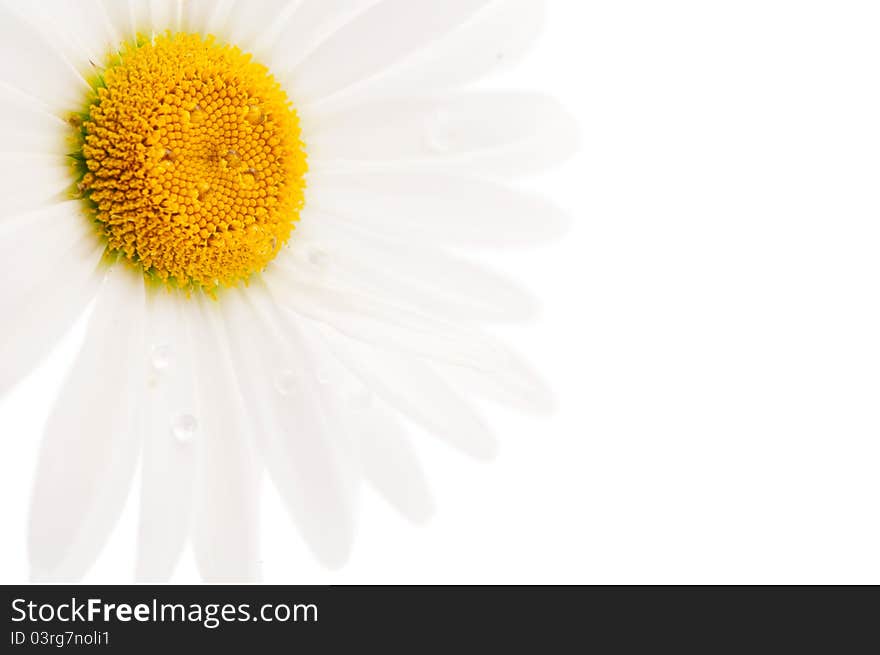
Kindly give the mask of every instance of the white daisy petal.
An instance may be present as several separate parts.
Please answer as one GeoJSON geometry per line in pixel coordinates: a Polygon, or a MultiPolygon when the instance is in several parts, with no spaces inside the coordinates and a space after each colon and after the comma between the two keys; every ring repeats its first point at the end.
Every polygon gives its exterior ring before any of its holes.
{"type": "Polygon", "coordinates": [[[248,407],[254,411],[257,437],[266,467],[306,542],[320,560],[330,567],[340,566],[347,559],[354,535],[354,500],[351,496],[352,482],[346,478],[350,456],[344,452],[345,445],[337,417],[326,411],[319,389],[320,383],[313,356],[304,346],[302,331],[293,321],[267,315],[275,310],[266,299],[254,300],[259,290],[252,285],[245,297],[254,304],[250,307],[234,293],[224,294],[224,304],[239,385],[248,407]]]}
{"type": "Polygon", "coordinates": [[[339,220],[382,234],[430,241],[436,245],[481,246],[503,246],[532,244],[556,238],[565,232],[568,226],[568,217],[545,198],[488,181],[437,173],[402,171],[363,171],[355,173],[338,173],[324,172],[309,180],[309,202],[311,207],[336,215],[339,220]]]}
{"type": "Polygon", "coordinates": [[[474,330],[390,303],[383,297],[360,292],[354,289],[328,285],[326,281],[306,279],[307,272],[279,266],[266,273],[266,282],[275,292],[274,296],[279,305],[289,311],[328,325],[356,340],[398,352],[412,354],[450,364],[492,370],[498,367],[505,369],[506,355],[500,347],[474,330]]]}
{"type": "Polygon", "coordinates": [[[308,271],[289,266],[277,266],[266,273],[266,280],[280,306],[291,312],[331,326],[354,339],[391,349],[462,365],[482,361],[484,352],[469,338],[473,335],[451,323],[389,303],[385,298],[338,286],[330,286],[323,280],[308,277],[308,271]]]}
{"type": "Polygon", "coordinates": [[[555,100],[539,95],[520,93],[486,93],[401,100],[385,100],[357,106],[319,119],[309,131],[308,142],[311,171],[334,170],[349,167],[392,167],[453,169],[497,175],[514,175],[539,171],[563,160],[577,150],[577,125],[555,100]]]}
{"type": "Polygon", "coordinates": [[[237,44],[261,58],[274,44],[280,32],[300,4],[300,0],[264,0],[260,2],[249,0],[238,0],[231,8],[222,32],[228,42],[237,44]]]}
{"type": "MultiPolygon", "coordinates": [[[[99,62],[119,45],[123,38],[123,33],[117,30],[112,21],[102,0],[43,0],[39,2],[27,3],[28,11],[33,13],[33,21],[36,27],[41,30],[54,48],[82,75],[89,76],[94,72],[99,62]]],[[[77,103],[66,109],[78,109],[82,104],[83,98],[79,98],[77,103]]]]}
{"type": "Polygon", "coordinates": [[[553,393],[543,378],[535,371],[531,365],[514,352],[489,337],[484,337],[484,348],[493,354],[489,357],[491,363],[484,366],[451,365],[440,364],[440,368],[447,368],[452,372],[458,374],[485,397],[507,404],[518,409],[540,414],[549,414],[554,410],[556,401],[553,393]]]}
{"type": "Polygon", "coordinates": [[[364,11],[382,0],[299,0],[286,21],[277,25],[280,29],[275,43],[267,59],[272,65],[273,70],[282,73],[292,69],[326,40],[364,11]]]}
{"type": "Polygon", "coordinates": [[[182,5],[187,0],[127,0],[131,22],[134,33],[148,36],[152,34],[161,34],[169,31],[176,32],[179,28],[179,15],[182,11],[182,5]]]}
{"type": "MultiPolygon", "coordinates": [[[[95,245],[95,235],[90,230],[79,201],[66,201],[46,205],[40,209],[15,215],[0,221],[0,268],[4,278],[12,283],[0,293],[14,293],[36,276],[42,275],[49,266],[40,268],[34,266],[34,258],[42,256],[49,262],[63,265],[67,263],[62,257],[80,242],[91,240],[90,247],[95,245]]],[[[4,300],[8,301],[8,296],[4,295],[4,300]]]]}
{"type": "MultiPolygon", "coordinates": [[[[115,33],[123,40],[128,40],[134,38],[138,32],[134,22],[132,8],[133,3],[128,0],[100,0],[107,17],[115,33]]],[[[144,0],[135,0],[135,4],[146,6],[147,2],[144,0]]]]}
{"type": "Polygon", "coordinates": [[[155,33],[162,33],[168,30],[175,31],[179,30],[182,16],[183,4],[183,0],[150,0],[150,10],[151,30],[155,33]]]}
{"type": "MultiPolygon", "coordinates": [[[[0,395],[35,367],[72,325],[98,291],[100,276],[97,269],[105,247],[86,231],[77,235],[70,235],[66,243],[61,235],[75,225],[76,214],[70,203],[57,205],[37,214],[27,215],[29,231],[11,232],[12,238],[0,237],[4,259],[0,266],[5,282],[0,300],[6,312],[15,319],[0,324],[0,395]],[[56,256],[38,273],[17,265],[29,256],[40,256],[39,245],[46,238],[48,254],[56,256]],[[9,255],[7,247],[16,243],[24,258],[9,255]],[[36,239],[31,245],[16,238],[29,234],[36,239]],[[51,235],[53,224],[58,221],[58,235],[51,235]]],[[[0,234],[4,234],[9,226],[0,224],[0,234]]]]}
{"type": "MultiPolygon", "coordinates": [[[[11,352],[5,361],[0,391],[4,391],[29,369],[42,354],[38,347],[31,347],[26,343],[35,337],[22,323],[23,318],[38,313],[45,301],[41,295],[56,286],[62,286],[79,300],[81,293],[92,291],[96,285],[96,266],[102,252],[95,247],[94,239],[81,234],[73,238],[59,238],[55,235],[42,244],[43,248],[25,247],[3,259],[0,270],[8,283],[0,292],[0,302],[15,320],[6,322],[0,328],[1,350],[11,352]],[[42,255],[53,257],[53,261],[63,262],[72,256],[82,260],[85,264],[70,286],[58,279],[69,275],[68,265],[64,264],[33,270],[34,257],[42,255]]],[[[53,326],[60,331],[45,332],[44,336],[51,337],[48,345],[54,345],[55,340],[71,323],[53,326]]],[[[5,256],[8,244],[4,238],[0,250],[5,256]]],[[[71,309],[79,314],[84,307],[71,309]]]]}
{"type": "Polygon", "coordinates": [[[63,155],[69,147],[61,135],[67,124],[57,116],[52,114],[34,99],[24,95],[10,87],[0,85],[0,152],[9,155],[20,153],[33,153],[55,155],[63,155]]]}
{"type": "MultiPolygon", "coordinates": [[[[128,0],[130,17],[133,30],[135,34],[140,33],[146,35],[150,35],[154,28],[152,17],[152,0],[128,0]]],[[[169,29],[170,27],[167,23],[161,26],[162,30],[169,29]]]]}
{"type": "Polygon", "coordinates": [[[183,4],[181,28],[187,31],[205,34],[222,34],[227,24],[236,0],[185,0],[183,4]]]}
{"type": "Polygon", "coordinates": [[[314,105],[304,107],[303,112],[308,119],[319,117],[322,112],[383,97],[409,96],[420,93],[440,91],[462,86],[491,74],[516,62],[533,44],[543,27],[545,0],[496,0],[458,28],[428,46],[413,53],[377,76],[350,87],[330,98],[322,99],[314,105]]]}
{"type": "Polygon", "coordinates": [[[386,298],[407,308],[452,319],[469,320],[519,321],[533,317],[537,312],[537,301],[517,284],[464,259],[433,249],[376,237],[319,216],[310,215],[308,221],[298,229],[298,237],[291,247],[291,257],[277,260],[280,266],[294,265],[308,279],[318,278],[333,286],[343,286],[386,298]]]}
{"type": "Polygon", "coordinates": [[[493,339],[475,330],[467,330],[456,325],[393,305],[379,298],[339,287],[333,287],[313,281],[305,282],[305,271],[291,275],[289,267],[277,266],[266,273],[266,283],[277,290],[275,297],[280,305],[288,310],[327,325],[354,340],[377,346],[384,350],[428,359],[435,363],[463,369],[481,388],[507,402],[541,413],[552,410],[553,398],[545,383],[524,363],[509,350],[493,339]]]}
{"type": "Polygon", "coordinates": [[[7,219],[26,212],[44,207],[52,201],[59,200],[72,185],[71,165],[64,157],[54,154],[10,153],[0,153],[0,167],[4,173],[0,178],[0,197],[4,198],[0,206],[0,226],[7,219]]]}
{"type": "Polygon", "coordinates": [[[169,579],[180,556],[189,533],[194,479],[196,470],[195,447],[192,442],[178,438],[182,417],[197,416],[194,382],[196,369],[193,361],[195,342],[190,335],[191,323],[195,321],[178,296],[160,292],[150,294],[148,301],[146,350],[140,362],[144,387],[142,392],[144,399],[139,405],[142,425],[143,447],[136,577],[141,582],[163,582],[169,579]]]}
{"type": "Polygon", "coordinates": [[[351,462],[351,475],[359,479],[363,477],[386,501],[406,518],[415,522],[423,522],[433,514],[433,503],[421,465],[399,421],[375,402],[375,395],[345,364],[323,334],[322,326],[304,320],[300,325],[307,340],[307,344],[315,356],[322,396],[333,415],[341,417],[341,430],[352,437],[351,450],[357,454],[357,461],[351,462]]]}
{"type": "Polygon", "coordinates": [[[143,280],[120,265],[108,274],[89,323],[86,340],[47,424],[32,498],[29,547],[34,578],[39,581],[69,581],[79,579],[94,561],[114,526],[123,507],[131,481],[137,453],[138,439],[131,427],[132,404],[130,363],[133,353],[142,352],[143,280]]]}
{"type": "Polygon", "coordinates": [[[497,453],[497,444],[484,422],[467,402],[426,365],[414,359],[385,352],[379,353],[370,347],[327,333],[328,337],[342,361],[379,396],[412,420],[457,449],[478,459],[491,459],[497,453]]]}
{"type": "Polygon", "coordinates": [[[0,57],[0,81],[33,97],[52,107],[76,107],[82,104],[82,98],[89,90],[87,83],[53,45],[47,36],[25,17],[34,18],[32,13],[23,15],[19,12],[27,12],[23,4],[10,5],[6,2],[0,2],[0,38],[6,51],[15,55],[0,57]]]}
{"type": "Polygon", "coordinates": [[[544,416],[551,414],[556,409],[556,400],[546,382],[526,363],[513,358],[508,364],[506,372],[458,366],[452,366],[440,363],[436,364],[437,370],[456,389],[466,390],[470,394],[504,405],[516,410],[544,416]]]}
{"type": "Polygon", "coordinates": [[[426,521],[434,514],[434,502],[426,481],[421,464],[400,423],[387,412],[377,408],[356,412],[357,432],[361,445],[361,458],[365,477],[387,502],[409,520],[419,523],[426,521]]]}
{"type": "Polygon", "coordinates": [[[294,69],[287,78],[295,97],[311,102],[331,96],[357,83],[373,77],[467,21],[479,10],[488,4],[489,0],[446,0],[441,3],[430,0],[383,0],[356,17],[330,37],[294,69]]]}
{"type": "MultiPolygon", "coordinates": [[[[277,70],[277,53],[289,51],[290,43],[289,39],[284,38],[289,35],[289,27],[294,16],[300,17],[299,11],[311,0],[275,0],[279,6],[271,22],[262,21],[250,39],[253,46],[253,54],[273,70],[277,70]]],[[[247,3],[243,5],[252,9],[252,3],[247,3]]],[[[297,17],[296,24],[302,24],[301,20],[297,17]]],[[[324,2],[323,7],[332,3],[324,2]]]]}
{"type": "MultiPolygon", "coordinates": [[[[199,569],[204,580],[214,582],[253,582],[259,579],[258,505],[260,474],[250,440],[247,417],[241,405],[241,387],[237,386],[228,345],[213,302],[201,300],[201,324],[195,346],[199,373],[199,410],[190,425],[198,450],[198,466],[195,508],[194,546],[199,569]]],[[[188,420],[185,415],[177,415],[172,421],[188,420]]],[[[174,425],[179,434],[186,425],[174,425]]]]}
{"type": "Polygon", "coordinates": [[[140,35],[149,37],[153,32],[160,33],[177,28],[172,19],[176,12],[176,7],[182,0],[162,0],[158,2],[151,0],[102,0],[107,14],[115,28],[125,40],[133,39],[140,35]]]}
{"type": "Polygon", "coordinates": [[[327,428],[336,444],[336,458],[345,494],[355,500],[362,473],[360,462],[359,444],[353,435],[351,417],[352,411],[358,408],[370,393],[364,386],[339,360],[327,345],[320,333],[320,327],[308,321],[292,319],[280,313],[274,300],[268,294],[265,300],[273,305],[274,322],[278,336],[284,341],[288,332],[300,334],[302,341],[301,346],[311,353],[317,382],[317,394],[326,418],[327,428]]]}

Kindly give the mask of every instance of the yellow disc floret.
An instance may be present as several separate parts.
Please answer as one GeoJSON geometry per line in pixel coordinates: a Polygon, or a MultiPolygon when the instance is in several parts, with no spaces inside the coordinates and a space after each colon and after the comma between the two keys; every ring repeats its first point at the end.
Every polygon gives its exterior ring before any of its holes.
{"type": "Polygon", "coordinates": [[[146,273],[174,286],[212,288],[221,285],[231,286],[264,269],[288,240],[303,204],[306,162],[297,115],[283,90],[266,68],[235,47],[217,44],[212,37],[177,33],[126,45],[115,55],[97,85],[95,100],[79,121],[83,176],[79,185],[108,241],[109,247],[141,265],[146,273]]]}

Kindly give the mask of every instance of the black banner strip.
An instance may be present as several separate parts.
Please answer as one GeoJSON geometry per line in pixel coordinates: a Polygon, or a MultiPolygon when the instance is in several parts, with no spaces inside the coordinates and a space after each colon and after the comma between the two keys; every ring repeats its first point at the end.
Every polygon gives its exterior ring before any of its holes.
{"type": "Polygon", "coordinates": [[[206,586],[32,586],[0,587],[5,634],[0,635],[0,652],[23,653],[75,650],[95,652],[150,653],[217,648],[225,652],[287,652],[306,647],[311,652],[335,652],[344,647],[366,648],[370,652],[417,652],[442,648],[458,652],[516,646],[516,652],[578,652],[602,645],[600,652],[639,652],[670,648],[712,652],[722,645],[752,652],[789,652],[797,642],[828,652],[863,652],[865,642],[876,648],[877,636],[871,633],[880,605],[880,593],[873,587],[425,587],[344,587],[206,586]]]}

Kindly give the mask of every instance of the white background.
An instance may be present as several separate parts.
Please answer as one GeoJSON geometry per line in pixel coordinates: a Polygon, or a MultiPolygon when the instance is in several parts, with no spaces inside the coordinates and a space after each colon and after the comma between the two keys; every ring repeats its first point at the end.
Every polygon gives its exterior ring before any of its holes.
{"type": "MultiPolygon", "coordinates": [[[[418,443],[440,508],[432,522],[422,527],[405,524],[373,495],[363,497],[359,535],[352,559],[342,571],[326,572],[306,552],[270,489],[264,496],[263,579],[279,583],[880,583],[880,403],[880,40],[878,3],[849,0],[555,0],[544,36],[528,61],[498,84],[543,90],[560,97],[581,122],[583,152],[562,169],[535,182],[574,214],[576,226],[564,242],[500,261],[544,300],[542,320],[505,332],[543,370],[559,394],[560,410],[550,419],[525,418],[487,407],[502,443],[500,458],[491,464],[476,464],[425,438],[418,443]]],[[[26,581],[26,511],[42,422],[74,350],[75,337],[0,404],[0,583],[26,581]]],[[[132,580],[137,506],[131,501],[122,522],[88,581],[125,582],[132,580]]],[[[187,554],[174,581],[197,581],[195,565],[187,554]]]]}

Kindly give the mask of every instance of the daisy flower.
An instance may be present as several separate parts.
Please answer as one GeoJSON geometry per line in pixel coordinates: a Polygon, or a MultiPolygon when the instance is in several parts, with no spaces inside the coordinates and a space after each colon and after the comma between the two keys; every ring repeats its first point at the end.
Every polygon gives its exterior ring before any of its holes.
{"type": "Polygon", "coordinates": [[[0,394],[34,368],[80,317],[87,313],[86,337],[47,421],[32,497],[28,547],[35,581],[79,580],[96,559],[121,513],[140,466],[137,578],[146,581],[168,580],[188,540],[205,580],[246,581],[257,578],[257,489],[265,470],[309,548],[328,567],[344,564],[353,542],[359,487],[369,483],[404,516],[419,522],[430,515],[433,505],[407,430],[413,423],[476,458],[491,457],[496,444],[471,402],[470,394],[540,411],[550,403],[547,391],[527,366],[485,331],[486,324],[528,317],[534,302],[518,286],[473,262],[473,248],[533,244],[560,234],[567,221],[549,201],[511,186],[508,179],[543,169],[569,155],[575,137],[572,122],[554,100],[528,93],[464,89],[517,57],[531,44],[541,24],[542,3],[535,0],[0,0],[3,55],[0,59],[0,263],[5,319],[0,327],[0,394]]]}

